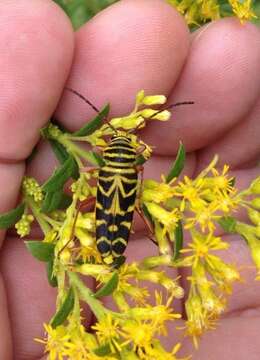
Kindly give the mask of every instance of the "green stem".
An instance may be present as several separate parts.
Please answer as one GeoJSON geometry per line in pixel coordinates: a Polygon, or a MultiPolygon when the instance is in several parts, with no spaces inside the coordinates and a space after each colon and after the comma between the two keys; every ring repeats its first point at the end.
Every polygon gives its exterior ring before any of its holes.
{"type": "Polygon", "coordinates": [[[36,204],[31,198],[27,197],[25,198],[26,202],[31,209],[33,214],[40,226],[42,230],[45,235],[51,230],[51,228],[47,222],[46,222],[41,213],[40,210],[36,204]]]}
{"type": "Polygon", "coordinates": [[[87,303],[98,320],[99,320],[105,316],[108,312],[108,310],[104,308],[104,307],[101,302],[93,297],[93,294],[91,290],[86,287],[84,283],[80,280],[77,274],[72,272],[68,272],[68,275],[73,286],[75,286],[79,291],[82,299],[87,303]]]}
{"type": "Polygon", "coordinates": [[[61,224],[62,223],[51,218],[45,214],[42,214],[42,218],[54,228],[59,227],[60,227],[61,224]]]}
{"type": "Polygon", "coordinates": [[[99,165],[95,157],[91,151],[86,151],[69,140],[67,136],[63,135],[64,136],[61,136],[57,139],[61,144],[65,146],[69,153],[70,153],[75,156],[76,154],[85,160],[86,160],[92,164],[97,165],[99,165]]]}

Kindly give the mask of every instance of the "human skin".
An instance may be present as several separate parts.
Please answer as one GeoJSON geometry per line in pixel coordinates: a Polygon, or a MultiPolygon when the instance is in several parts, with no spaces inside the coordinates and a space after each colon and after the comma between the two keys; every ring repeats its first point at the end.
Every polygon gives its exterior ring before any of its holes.
{"type": "MultiPolygon", "coordinates": [[[[170,121],[162,124],[153,123],[141,133],[142,139],[155,146],[153,158],[146,164],[145,176],[158,178],[160,173],[166,172],[176,153],[179,140],[183,141],[188,152],[185,173],[192,177],[207,164],[216,152],[220,157],[220,164],[229,163],[240,187],[245,187],[260,172],[256,165],[260,150],[259,136],[260,132],[260,30],[251,24],[241,25],[238,20],[232,18],[217,21],[190,35],[182,17],[162,0],[123,0],[105,10],[74,34],[69,21],[61,9],[49,0],[1,0],[0,40],[0,81],[1,85],[0,108],[0,211],[4,212],[15,206],[19,193],[22,176],[26,173],[44,180],[51,172],[55,162],[48,146],[41,143],[36,156],[26,169],[25,160],[39,140],[39,132],[56,108],[56,118],[69,129],[77,129],[93,114],[86,104],[72,94],[63,91],[65,84],[77,90],[100,107],[109,100],[113,116],[124,114],[131,110],[136,92],[144,88],[147,94],[164,94],[169,97],[169,102],[193,100],[195,105],[176,108],[170,121]]],[[[55,290],[48,287],[44,267],[30,256],[21,239],[2,231],[0,299],[0,359],[29,360],[44,359],[43,348],[32,339],[43,336],[43,323],[48,321],[55,310],[55,290]]],[[[234,263],[239,267],[246,282],[236,286],[227,311],[216,330],[203,336],[198,352],[193,349],[188,338],[183,341],[182,354],[194,353],[193,359],[206,360],[228,359],[233,360],[259,360],[260,346],[259,340],[260,324],[260,284],[254,280],[255,270],[252,265],[248,249],[242,240],[233,236],[223,236],[231,244],[225,260],[234,263]]],[[[152,243],[140,232],[129,243],[127,254],[129,260],[157,252],[152,243]]],[[[180,337],[173,328],[169,328],[168,345],[172,346],[180,337]]],[[[178,301],[175,309],[182,311],[183,303],[178,301]]],[[[142,230],[140,222],[137,229],[142,230]]]]}

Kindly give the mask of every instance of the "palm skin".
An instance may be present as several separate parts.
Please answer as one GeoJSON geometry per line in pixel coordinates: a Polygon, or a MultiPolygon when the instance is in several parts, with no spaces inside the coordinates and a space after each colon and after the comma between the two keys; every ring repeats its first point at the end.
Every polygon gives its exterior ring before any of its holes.
{"type": "MultiPolygon", "coordinates": [[[[38,154],[26,169],[25,160],[39,139],[39,131],[57,107],[56,115],[60,122],[71,129],[77,129],[92,113],[83,102],[66,92],[61,96],[65,83],[76,89],[100,106],[109,100],[114,115],[127,113],[131,109],[135,93],[142,88],[149,94],[166,94],[170,102],[193,100],[196,104],[176,109],[170,122],[159,125],[154,123],[141,134],[142,138],[156,147],[153,158],[146,165],[145,176],[158,178],[160,173],[166,172],[176,153],[179,140],[183,141],[188,151],[186,173],[190,176],[195,175],[212,157],[215,152],[219,154],[221,164],[229,163],[240,187],[246,186],[259,172],[256,165],[259,154],[260,114],[260,34],[259,29],[249,23],[243,26],[235,19],[219,20],[191,35],[181,17],[162,0],[124,0],[104,11],[74,34],[67,18],[55,4],[48,0],[1,0],[0,41],[1,54],[0,141],[0,201],[1,213],[15,206],[22,177],[26,172],[43,180],[50,174],[55,161],[47,145],[40,144],[38,154]]],[[[27,252],[22,241],[11,234],[2,233],[1,268],[0,303],[1,307],[0,330],[0,359],[30,360],[43,358],[43,349],[32,338],[42,336],[42,323],[48,321],[55,308],[55,291],[48,286],[43,266],[35,261],[27,252]]],[[[242,240],[229,235],[231,246],[226,258],[239,266],[243,265],[242,274],[247,282],[236,286],[228,310],[217,330],[204,336],[198,351],[194,351],[185,339],[182,354],[194,353],[193,359],[207,360],[230,359],[259,359],[260,346],[258,341],[260,326],[260,286],[254,279],[254,273],[248,250],[242,240]]],[[[133,259],[138,246],[138,256],[153,254],[156,250],[151,242],[138,233],[130,242],[127,251],[128,258],[133,259]]],[[[170,330],[169,343],[178,338],[174,330],[170,330]]],[[[183,305],[180,301],[176,309],[181,311],[183,305]]]]}

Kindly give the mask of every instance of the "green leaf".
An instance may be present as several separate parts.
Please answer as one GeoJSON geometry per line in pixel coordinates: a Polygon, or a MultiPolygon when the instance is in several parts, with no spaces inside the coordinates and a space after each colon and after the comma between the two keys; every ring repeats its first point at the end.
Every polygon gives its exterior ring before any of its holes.
{"type": "Polygon", "coordinates": [[[76,162],[72,156],[69,156],[69,157],[54,173],[47,181],[43,186],[43,191],[48,192],[54,192],[62,189],[64,185],[70,177],[75,176],[78,171],[78,166],[76,162]]]}
{"type": "Polygon", "coordinates": [[[111,295],[116,289],[118,285],[119,279],[118,273],[116,272],[114,272],[109,281],[101,288],[94,294],[92,295],[96,298],[104,297],[105,296],[111,295]]]}
{"type": "Polygon", "coordinates": [[[47,194],[45,196],[41,209],[41,211],[45,213],[49,213],[58,209],[62,209],[69,205],[71,202],[71,198],[61,190],[62,191],[51,192],[47,192],[47,194]]]}
{"type": "Polygon", "coordinates": [[[184,167],[185,163],[185,149],[183,144],[181,142],[180,144],[176,158],[172,167],[167,177],[166,178],[166,182],[169,183],[173,178],[177,178],[180,174],[184,167]]]}
{"type": "Polygon", "coordinates": [[[72,197],[65,193],[62,193],[62,195],[60,199],[60,203],[59,204],[58,209],[66,209],[71,205],[72,201],[72,197]]]}
{"type": "Polygon", "coordinates": [[[25,241],[25,244],[30,253],[36,258],[41,261],[47,262],[54,257],[54,249],[55,247],[53,243],[48,243],[40,241],[25,241]]]}
{"type": "Polygon", "coordinates": [[[174,252],[173,259],[174,261],[178,259],[180,254],[180,251],[183,247],[183,232],[182,223],[180,219],[178,222],[178,224],[175,230],[175,235],[174,248],[174,252]]]}
{"type": "Polygon", "coordinates": [[[230,216],[222,216],[218,221],[218,222],[223,229],[228,233],[236,233],[236,226],[237,222],[236,219],[230,216]]]}
{"type": "Polygon", "coordinates": [[[104,118],[106,118],[109,112],[110,107],[108,103],[100,112],[97,116],[77,131],[73,133],[73,136],[86,136],[90,135],[99,128],[102,124],[104,118]]]}
{"type": "Polygon", "coordinates": [[[68,158],[70,156],[65,147],[60,143],[56,140],[52,139],[49,139],[49,141],[54,152],[57,158],[62,165],[68,158]]]}
{"type": "Polygon", "coordinates": [[[74,306],[74,292],[72,288],[70,288],[64,301],[55,315],[51,322],[51,326],[55,329],[58,326],[64,323],[64,321],[65,321],[72,310],[74,306]]]}
{"type": "Polygon", "coordinates": [[[147,161],[143,155],[138,155],[136,161],[135,160],[135,165],[142,165],[147,161]]]}
{"type": "Polygon", "coordinates": [[[108,355],[112,352],[111,351],[109,344],[104,344],[106,345],[101,345],[101,346],[95,349],[94,348],[94,353],[98,356],[103,357],[108,355]]]}
{"type": "Polygon", "coordinates": [[[54,261],[54,257],[50,259],[47,263],[46,269],[47,273],[47,276],[49,284],[53,287],[57,287],[58,284],[56,276],[53,276],[53,269],[54,261]]]}
{"type": "Polygon", "coordinates": [[[151,224],[153,224],[153,220],[152,217],[149,212],[145,204],[142,204],[142,210],[144,215],[148,220],[150,223],[151,224]]]}
{"type": "Polygon", "coordinates": [[[16,207],[16,208],[9,211],[0,215],[0,229],[6,229],[11,227],[17,223],[19,221],[23,214],[25,209],[25,203],[21,203],[21,204],[16,207]]]}

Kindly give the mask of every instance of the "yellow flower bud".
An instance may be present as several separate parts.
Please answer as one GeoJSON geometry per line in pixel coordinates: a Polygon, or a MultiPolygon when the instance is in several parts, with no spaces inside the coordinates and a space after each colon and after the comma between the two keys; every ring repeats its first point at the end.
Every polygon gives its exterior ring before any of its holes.
{"type": "Polygon", "coordinates": [[[255,229],[255,233],[258,238],[260,238],[260,225],[258,225],[255,229]]]}
{"type": "Polygon", "coordinates": [[[165,229],[155,220],[155,235],[158,243],[160,254],[164,255],[171,254],[172,250],[167,238],[165,229]]]}
{"type": "Polygon", "coordinates": [[[93,246],[95,241],[94,236],[92,235],[87,231],[81,228],[77,228],[76,226],[75,230],[75,234],[76,236],[79,240],[82,246],[87,246],[85,247],[93,246]]]}
{"type": "Polygon", "coordinates": [[[147,202],[146,205],[147,208],[152,217],[156,219],[166,227],[169,228],[175,227],[179,219],[179,217],[176,209],[170,212],[166,210],[158,204],[150,202],[147,202]]]}
{"type": "Polygon", "coordinates": [[[161,273],[155,271],[147,270],[140,270],[136,275],[136,277],[140,280],[146,280],[155,283],[160,283],[161,275],[161,273]]]}
{"type": "Polygon", "coordinates": [[[252,193],[256,194],[260,194],[260,177],[256,178],[251,184],[250,189],[252,193]]]}
{"type": "Polygon", "coordinates": [[[158,182],[154,181],[156,180],[149,179],[145,179],[143,183],[144,190],[145,189],[153,189],[158,187],[158,182]]]}
{"type": "Polygon", "coordinates": [[[260,242],[259,240],[252,237],[248,237],[250,238],[246,238],[249,240],[249,244],[251,251],[252,257],[254,261],[257,268],[260,269],[260,242]]]}
{"type": "Polygon", "coordinates": [[[203,309],[201,299],[198,295],[191,295],[193,296],[189,296],[189,297],[185,304],[186,313],[189,320],[194,320],[192,319],[196,318],[196,313],[198,318],[203,312],[203,309]]]}
{"type": "Polygon", "coordinates": [[[19,237],[23,237],[29,234],[31,229],[31,223],[33,222],[34,218],[30,213],[29,215],[23,214],[21,218],[15,225],[16,231],[17,229],[17,234],[21,236],[19,237]]]}
{"type": "Polygon", "coordinates": [[[155,95],[151,96],[145,96],[142,101],[143,104],[146,105],[155,105],[164,104],[166,102],[167,98],[163,95],[155,95]]]}
{"type": "Polygon", "coordinates": [[[160,256],[147,257],[141,262],[142,267],[147,268],[151,268],[159,266],[169,266],[172,262],[172,256],[170,255],[162,255],[160,256]]]}
{"type": "Polygon", "coordinates": [[[135,114],[125,117],[117,118],[113,118],[110,122],[113,127],[117,128],[121,128],[125,130],[129,130],[137,127],[142,123],[144,122],[143,117],[138,115],[139,114],[135,114]]]}
{"type": "Polygon", "coordinates": [[[107,274],[111,272],[110,268],[105,265],[88,264],[84,264],[79,266],[76,268],[76,271],[84,275],[88,275],[96,277],[97,276],[107,274]]]}
{"type": "Polygon", "coordinates": [[[137,93],[136,98],[136,104],[139,105],[143,103],[143,99],[145,98],[145,94],[144,90],[141,90],[137,93]]]}
{"type": "Polygon", "coordinates": [[[252,200],[251,205],[256,209],[260,210],[260,198],[256,198],[252,200]]]}
{"type": "Polygon", "coordinates": [[[95,226],[94,213],[84,213],[86,214],[79,213],[78,216],[76,224],[76,227],[80,227],[84,229],[89,231],[93,231],[95,230],[95,226]]]}
{"type": "Polygon", "coordinates": [[[55,230],[50,230],[45,236],[43,241],[46,242],[50,243],[54,241],[56,239],[57,235],[57,231],[55,230]]]}
{"type": "Polygon", "coordinates": [[[159,111],[157,110],[149,109],[145,109],[140,112],[140,113],[142,117],[146,118],[150,118],[159,111]]]}
{"type": "Polygon", "coordinates": [[[249,217],[253,224],[258,225],[260,225],[260,213],[257,211],[250,208],[249,207],[248,212],[249,217]]]}
{"type": "Polygon", "coordinates": [[[156,114],[153,118],[157,120],[164,121],[166,121],[170,119],[171,115],[170,111],[166,110],[165,110],[163,111],[162,111],[156,114]]]}
{"type": "Polygon", "coordinates": [[[71,256],[70,250],[67,248],[65,248],[60,254],[60,260],[63,264],[67,264],[70,260],[71,256]]]}
{"type": "Polygon", "coordinates": [[[145,118],[153,120],[151,119],[154,119],[163,121],[167,121],[170,118],[171,114],[168,110],[159,111],[157,110],[149,109],[145,109],[141,111],[141,115],[145,118]]]}

